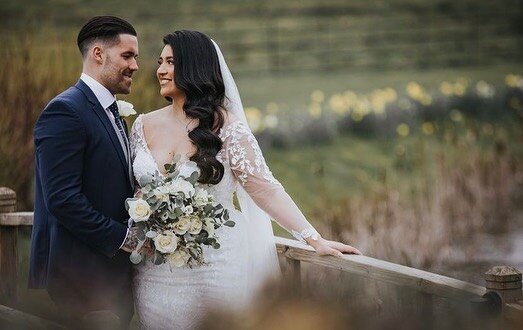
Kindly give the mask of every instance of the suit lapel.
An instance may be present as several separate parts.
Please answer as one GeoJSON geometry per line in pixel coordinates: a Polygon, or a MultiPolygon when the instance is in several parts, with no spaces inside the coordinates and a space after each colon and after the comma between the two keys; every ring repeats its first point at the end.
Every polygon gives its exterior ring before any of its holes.
{"type": "MultiPolygon", "coordinates": [[[[117,152],[119,158],[124,169],[126,173],[128,173],[130,169],[122,147],[111,122],[105,111],[90,88],[80,79],[75,86],[81,90],[86,96],[89,101],[90,106],[97,116],[102,123],[105,129],[108,134],[113,145],[117,152]]],[[[131,184],[131,180],[127,174],[129,184],[131,184]]]]}

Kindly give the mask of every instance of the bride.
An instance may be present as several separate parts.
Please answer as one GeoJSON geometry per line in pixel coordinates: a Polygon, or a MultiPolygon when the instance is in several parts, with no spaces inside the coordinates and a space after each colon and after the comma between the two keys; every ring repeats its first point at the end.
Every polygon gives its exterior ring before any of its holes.
{"type": "Polygon", "coordinates": [[[221,307],[238,308],[245,307],[264,281],[279,274],[279,269],[270,218],[274,219],[297,239],[311,246],[321,255],[361,254],[358,250],[348,245],[323,239],[306,219],[278,181],[273,176],[266,164],[258,144],[247,124],[238,90],[221,52],[216,43],[200,32],[181,30],[163,37],[164,47],[158,60],[157,78],[160,84],[160,94],[171,102],[168,106],[138,117],[132,127],[131,140],[134,174],[136,178],[157,171],[164,174],[163,165],[171,162],[175,154],[182,157],[181,165],[196,163],[200,171],[199,184],[213,194],[217,201],[230,210],[231,219],[237,223],[233,228],[221,227],[216,231],[222,246],[218,249],[204,247],[204,256],[207,262],[205,266],[177,268],[168,264],[154,265],[150,261],[135,267],[134,290],[136,309],[143,327],[155,329],[169,328],[186,329],[195,327],[208,309],[221,307]],[[236,193],[241,210],[237,210],[233,203],[233,193],[236,193]]]}

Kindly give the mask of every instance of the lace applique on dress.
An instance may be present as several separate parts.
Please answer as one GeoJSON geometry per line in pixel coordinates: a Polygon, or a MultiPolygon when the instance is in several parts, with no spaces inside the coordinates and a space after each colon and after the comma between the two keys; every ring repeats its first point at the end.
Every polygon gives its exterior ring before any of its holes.
{"type": "Polygon", "coordinates": [[[315,229],[311,227],[303,230],[300,232],[293,230],[291,232],[292,235],[298,240],[303,243],[308,244],[305,239],[310,238],[315,241],[319,240],[320,235],[319,234],[315,229]]]}
{"type": "Polygon", "coordinates": [[[143,116],[141,113],[136,119],[132,127],[130,136],[131,156],[133,161],[136,156],[136,151],[139,149],[146,150],[147,146],[145,139],[142,133],[143,131],[143,122],[142,120],[143,116]]]}
{"type": "Polygon", "coordinates": [[[240,121],[236,121],[221,130],[220,136],[225,145],[223,150],[225,154],[219,153],[219,159],[228,157],[231,168],[237,175],[237,177],[242,186],[246,184],[249,176],[260,176],[268,182],[275,185],[282,185],[274,177],[272,173],[266,164],[260,148],[256,139],[246,124],[240,121]],[[251,152],[255,158],[251,157],[251,152]]]}

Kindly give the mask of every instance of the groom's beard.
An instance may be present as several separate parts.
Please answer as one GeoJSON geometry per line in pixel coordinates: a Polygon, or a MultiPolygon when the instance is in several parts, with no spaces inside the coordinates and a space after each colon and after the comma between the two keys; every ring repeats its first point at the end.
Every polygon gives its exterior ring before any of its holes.
{"type": "Polygon", "coordinates": [[[122,69],[117,68],[113,62],[108,60],[106,66],[103,70],[104,74],[103,73],[104,86],[113,94],[129,94],[131,90],[132,78],[134,71],[128,68],[122,69]]]}

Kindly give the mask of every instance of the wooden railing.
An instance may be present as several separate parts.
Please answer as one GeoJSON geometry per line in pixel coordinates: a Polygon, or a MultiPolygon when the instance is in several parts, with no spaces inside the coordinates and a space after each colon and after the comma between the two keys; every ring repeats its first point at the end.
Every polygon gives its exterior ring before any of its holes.
{"type": "MultiPolygon", "coordinates": [[[[347,273],[359,275],[370,279],[403,287],[409,287],[422,293],[424,311],[431,313],[433,298],[437,296],[459,301],[469,301],[472,307],[484,306],[479,310],[501,310],[506,318],[510,320],[516,319],[521,320],[523,315],[522,280],[521,272],[512,267],[504,266],[494,267],[485,273],[486,286],[484,287],[452,278],[397,264],[365,256],[345,255],[341,257],[327,256],[318,256],[312,248],[294,240],[275,236],[275,242],[278,252],[283,258],[284,275],[295,279],[293,283],[300,284],[302,262],[339,270],[347,273]]],[[[33,221],[33,212],[15,212],[16,198],[15,192],[8,188],[0,187],[0,304],[9,304],[17,301],[17,291],[16,287],[18,259],[17,253],[18,227],[23,226],[31,226],[33,221]]],[[[29,314],[24,313],[5,306],[0,305],[0,321],[9,322],[20,325],[26,325],[32,328],[49,328],[56,324],[29,314]]]]}

